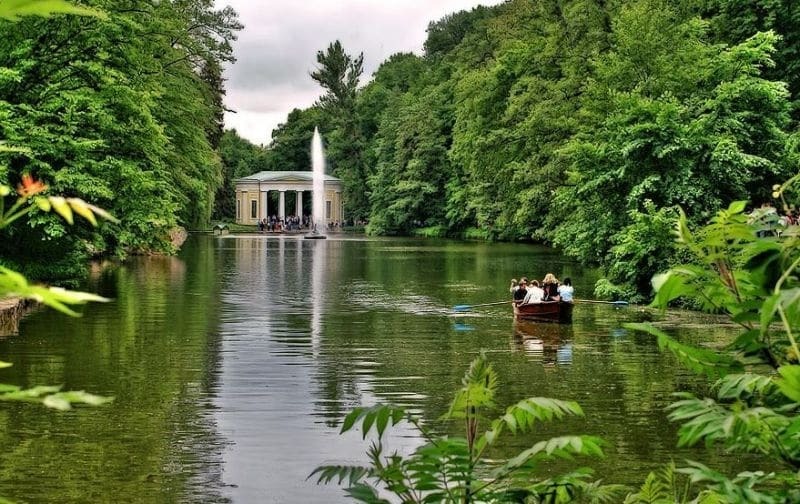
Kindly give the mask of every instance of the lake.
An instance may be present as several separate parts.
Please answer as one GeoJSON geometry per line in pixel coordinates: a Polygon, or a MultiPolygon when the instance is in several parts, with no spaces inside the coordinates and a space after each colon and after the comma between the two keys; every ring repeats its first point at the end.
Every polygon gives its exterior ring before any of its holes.
{"type": "MultiPolygon", "coordinates": [[[[125,263],[97,265],[87,289],[114,299],[111,303],[87,305],[82,318],[69,318],[51,310],[38,310],[21,322],[20,334],[0,340],[0,356],[14,366],[0,371],[0,382],[28,386],[50,384],[116,397],[110,406],[56,412],[37,405],[9,403],[0,405],[0,496],[24,502],[347,502],[339,486],[318,486],[306,477],[322,463],[363,463],[368,445],[357,432],[339,436],[340,419],[356,405],[392,402],[419,414],[436,432],[459,432],[435,421],[445,411],[471,361],[483,350],[498,373],[501,386],[497,404],[503,408],[524,397],[543,396],[579,401],[587,417],[543,425],[534,434],[512,439],[498,450],[507,457],[547,436],[587,433],[602,436],[608,443],[606,460],[581,460],[605,481],[640,486],[648,472],[673,459],[679,464],[689,457],[730,473],[750,469],[754,461],[737,459],[713,449],[677,449],[676,427],[665,418],[672,391],[703,392],[709,384],[680,367],[671,355],[660,353],[653,337],[624,330],[622,324],[655,316],[648,308],[577,303],[572,325],[513,323],[510,306],[486,306],[454,314],[454,305],[488,303],[509,299],[509,279],[522,276],[542,278],[546,272],[572,277],[578,299],[590,297],[596,274],[546,248],[523,244],[490,244],[439,240],[368,238],[332,235],[326,241],[274,236],[192,236],[177,257],[136,257],[125,263]]],[[[721,343],[733,335],[732,328],[692,313],[673,313],[658,325],[684,341],[721,343]]],[[[421,443],[411,430],[400,427],[389,438],[390,447],[407,451],[421,443]]]]}

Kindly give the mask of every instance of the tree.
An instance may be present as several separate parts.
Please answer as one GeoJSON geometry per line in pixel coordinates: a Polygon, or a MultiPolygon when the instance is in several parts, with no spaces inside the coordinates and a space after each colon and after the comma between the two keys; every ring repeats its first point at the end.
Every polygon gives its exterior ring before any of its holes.
{"type": "Polygon", "coordinates": [[[315,71],[311,72],[311,77],[321,85],[327,92],[319,100],[319,104],[324,108],[332,109],[339,113],[343,113],[351,111],[355,101],[358,84],[363,70],[363,52],[358,57],[353,58],[345,52],[339,40],[330,44],[326,51],[318,51],[316,59],[319,66],[315,71]]]}
{"type": "Polygon", "coordinates": [[[341,44],[338,40],[328,46],[326,52],[320,51],[316,54],[319,66],[310,76],[327,91],[319,100],[318,104],[325,112],[333,127],[327,137],[327,154],[333,166],[334,173],[343,180],[345,201],[345,213],[355,220],[366,218],[369,212],[368,197],[363,188],[368,177],[368,172],[363,159],[364,141],[360,133],[355,115],[356,99],[359,80],[363,71],[363,53],[354,58],[345,53],[341,44]]]}
{"type": "Polygon", "coordinates": [[[223,181],[216,194],[213,218],[217,220],[233,220],[235,216],[235,183],[236,179],[248,176],[254,173],[268,169],[266,158],[267,152],[264,148],[255,145],[238,135],[237,130],[226,130],[222,135],[219,144],[219,155],[221,160],[223,181]]]}
{"type": "MultiPolygon", "coordinates": [[[[95,201],[115,213],[126,215],[126,219],[113,234],[102,227],[96,232],[84,231],[69,237],[62,223],[43,212],[30,215],[35,235],[60,242],[63,248],[121,255],[134,251],[170,251],[169,230],[177,225],[201,226],[209,219],[215,190],[221,182],[219,162],[212,146],[219,115],[219,82],[211,78],[216,64],[231,60],[230,41],[240,27],[231,9],[214,10],[212,1],[105,3],[108,19],[59,17],[50,19],[27,19],[4,27],[4,36],[0,44],[0,66],[5,69],[0,83],[1,137],[10,144],[27,148],[23,151],[1,153],[9,167],[0,176],[12,184],[25,172],[50,180],[54,191],[95,201]]],[[[4,253],[18,257],[22,250],[13,243],[5,245],[4,253]]],[[[9,232],[33,236],[15,226],[9,232]]]]}
{"type": "MultiPolygon", "coordinates": [[[[762,78],[762,68],[772,65],[775,37],[772,33],[758,34],[740,44],[729,47],[706,43],[704,24],[656,2],[658,9],[648,0],[627,5],[614,21],[614,48],[597,62],[597,76],[584,95],[581,129],[560,152],[562,162],[568,165],[569,183],[556,193],[559,212],[549,216],[555,243],[582,261],[599,263],[615,274],[611,283],[624,282],[647,295],[648,279],[668,264],[654,261],[648,250],[656,249],[669,238],[650,234],[651,244],[624,238],[638,233],[639,215],[681,205],[692,219],[704,219],[733,200],[748,198],[763,202],[772,184],[785,178],[789,100],[784,84],[762,78]],[[628,246],[640,248],[646,253],[624,250],[628,246]]],[[[667,263],[671,256],[661,257],[667,263]]]]}

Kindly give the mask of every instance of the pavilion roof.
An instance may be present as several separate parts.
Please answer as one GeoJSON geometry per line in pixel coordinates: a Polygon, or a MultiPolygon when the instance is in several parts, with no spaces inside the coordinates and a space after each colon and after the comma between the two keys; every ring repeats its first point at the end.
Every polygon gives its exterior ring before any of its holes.
{"type": "MultiPolygon", "coordinates": [[[[304,181],[313,181],[313,172],[309,171],[262,171],[249,176],[237,179],[236,182],[281,182],[304,181]]],[[[323,176],[325,181],[330,181],[341,182],[339,178],[327,174],[323,176]]]]}

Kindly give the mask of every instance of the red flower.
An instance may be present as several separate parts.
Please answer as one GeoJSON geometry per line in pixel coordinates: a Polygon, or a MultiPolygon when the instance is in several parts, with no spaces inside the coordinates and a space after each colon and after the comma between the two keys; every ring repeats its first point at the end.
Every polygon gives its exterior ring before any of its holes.
{"type": "Polygon", "coordinates": [[[33,196],[46,190],[47,186],[41,181],[35,181],[30,175],[26,174],[22,176],[22,182],[17,187],[17,192],[21,197],[25,198],[33,196]]]}

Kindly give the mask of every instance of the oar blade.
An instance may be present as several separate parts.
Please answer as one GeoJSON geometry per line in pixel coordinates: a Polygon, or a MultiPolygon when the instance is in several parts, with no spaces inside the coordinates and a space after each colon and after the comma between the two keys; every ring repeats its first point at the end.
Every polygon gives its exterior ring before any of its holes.
{"type": "Polygon", "coordinates": [[[453,307],[453,311],[459,312],[464,311],[468,311],[471,309],[472,305],[457,305],[453,307]]]}

